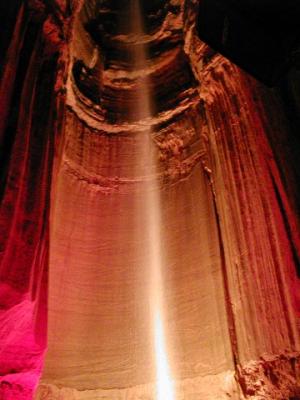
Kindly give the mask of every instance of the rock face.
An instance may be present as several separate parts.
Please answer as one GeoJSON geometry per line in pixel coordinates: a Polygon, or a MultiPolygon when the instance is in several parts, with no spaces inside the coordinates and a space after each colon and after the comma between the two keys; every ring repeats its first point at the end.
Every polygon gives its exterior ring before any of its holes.
{"type": "MultiPolygon", "coordinates": [[[[3,258],[0,265],[2,306],[0,318],[1,345],[5,353],[0,362],[2,379],[0,398],[29,399],[39,379],[46,344],[44,320],[48,320],[48,349],[41,381],[34,399],[156,399],[156,384],[153,327],[151,322],[152,282],[150,263],[152,249],[149,237],[157,238],[162,278],[161,292],[167,353],[177,400],[232,399],[295,399],[299,397],[299,329],[296,324],[300,311],[299,273],[297,266],[300,244],[295,202],[296,187],[288,161],[288,148],[283,146],[288,126],[276,96],[198,40],[194,27],[198,4],[191,0],[140,2],[144,33],[137,29],[139,19],[132,1],[89,0],[74,2],[30,2],[29,21],[39,21],[35,32],[44,46],[23,50],[31,60],[25,68],[28,78],[17,106],[12,106],[7,96],[1,107],[8,119],[6,129],[16,122],[11,115],[32,100],[30,111],[19,115],[25,129],[13,127],[17,139],[8,149],[3,200],[3,258]],[[32,80],[38,68],[43,72],[44,64],[48,75],[52,70],[52,78],[32,80]],[[49,171],[51,167],[50,238],[48,243],[48,200],[50,193],[49,171]],[[51,95],[45,108],[41,107],[42,95],[48,91],[51,95]],[[33,227],[20,233],[16,227],[27,224],[33,227]],[[18,349],[18,357],[12,355],[12,347],[18,349]],[[11,326],[12,336],[4,326],[11,326]]],[[[21,38],[27,22],[20,12],[2,72],[3,93],[9,97],[18,73],[10,60],[18,58],[27,41],[21,38]]]]}
{"type": "Polygon", "coordinates": [[[52,18],[44,14],[44,4],[37,1],[33,8],[18,1],[7,6],[5,20],[3,24],[5,32],[2,46],[0,96],[1,119],[0,128],[0,178],[1,182],[0,231],[0,354],[0,399],[32,399],[34,389],[40,377],[46,345],[46,320],[48,253],[48,220],[52,163],[54,148],[54,139],[57,129],[54,112],[59,102],[54,90],[58,60],[58,43],[52,40],[55,36],[53,29],[51,35],[46,35],[52,18]]]}

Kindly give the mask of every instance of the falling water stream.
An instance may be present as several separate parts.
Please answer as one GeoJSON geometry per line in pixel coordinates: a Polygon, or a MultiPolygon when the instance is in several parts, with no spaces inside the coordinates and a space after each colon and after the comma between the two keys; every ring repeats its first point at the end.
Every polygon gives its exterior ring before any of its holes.
{"type": "Polygon", "coordinates": [[[146,223],[148,263],[146,266],[149,274],[149,305],[151,322],[150,324],[152,331],[155,355],[156,383],[156,400],[175,400],[175,396],[169,363],[166,342],[165,319],[165,303],[163,295],[164,286],[163,283],[163,275],[164,263],[161,232],[161,206],[158,181],[157,161],[155,155],[154,143],[151,139],[151,125],[147,122],[151,116],[151,102],[150,83],[142,72],[147,67],[146,47],[143,43],[144,32],[140,7],[139,0],[131,0],[131,12],[133,39],[136,38],[136,42],[133,47],[133,52],[134,70],[140,71],[140,76],[137,93],[137,119],[144,122],[141,145],[139,153],[140,161],[148,167],[143,171],[146,177],[145,182],[145,199],[143,211],[146,223]]]}

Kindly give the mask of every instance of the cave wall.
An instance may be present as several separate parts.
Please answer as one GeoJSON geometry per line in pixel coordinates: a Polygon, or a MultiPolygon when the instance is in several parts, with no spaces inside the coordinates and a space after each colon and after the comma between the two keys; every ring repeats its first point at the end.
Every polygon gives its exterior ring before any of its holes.
{"type": "Polygon", "coordinates": [[[2,398],[30,399],[39,379],[47,346],[46,366],[35,399],[153,398],[155,388],[147,293],[148,277],[146,269],[147,247],[145,205],[148,179],[157,179],[161,210],[162,246],[164,250],[164,298],[168,305],[165,322],[178,398],[200,399],[286,399],[297,398],[299,387],[299,264],[299,231],[296,216],[297,182],[288,157],[290,149],[285,140],[289,126],[278,94],[258,83],[199,41],[194,32],[194,21],[197,10],[196,2],[168,2],[165,10],[155,17],[142,41],[147,48],[147,68],[132,65],[127,23],[123,22],[121,35],[100,7],[100,17],[109,22],[103,27],[94,16],[96,2],[76,2],[32,2],[9,8],[8,30],[1,71],[2,146],[1,193],[1,349],[0,369],[2,398]],[[151,115],[139,114],[139,84],[148,83],[152,100],[151,115]],[[150,150],[157,162],[157,169],[140,157],[145,126],[150,128],[151,144],[150,150]],[[49,201],[51,205],[49,247],[49,201]]]}
{"type": "Polygon", "coordinates": [[[44,4],[40,2],[11,2],[5,7],[1,4],[4,32],[1,44],[1,82],[0,86],[1,110],[0,142],[1,166],[1,201],[0,216],[1,238],[0,267],[0,382],[0,399],[28,399],[32,397],[41,373],[46,346],[47,326],[47,299],[49,226],[48,221],[50,201],[51,174],[56,134],[60,129],[57,112],[62,102],[55,88],[60,57],[63,33],[53,21],[54,15],[46,12],[44,4]]]}
{"type": "MultiPolygon", "coordinates": [[[[148,251],[145,208],[147,193],[147,179],[158,179],[162,211],[163,249],[166,260],[165,279],[165,297],[169,305],[166,322],[170,347],[178,349],[172,356],[175,374],[182,391],[195,398],[205,395],[205,388],[212,379],[204,374],[215,375],[215,396],[224,396],[227,389],[222,387],[225,375],[230,390],[234,387],[232,358],[225,310],[218,237],[211,192],[204,172],[199,161],[205,154],[204,141],[200,134],[201,121],[199,109],[199,98],[195,80],[182,69],[187,58],[177,44],[184,42],[178,31],[179,7],[176,13],[170,13],[168,23],[177,36],[171,49],[162,49],[150,63],[150,71],[146,71],[153,93],[160,89],[162,98],[154,105],[161,108],[149,117],[138,114],[139,93],[137,80],[146,70],[133,70],[131,65],[123,65],[114,56],[106,55],[106,68],[102,72],[101,92],[107,101],[94,105],[87,96],[97,91],[92,77],[85,77],[85,82],[78,86],[72,66],[68,86],[66,121],[54,203],[52,210],[52,238],[50,250],[49,322],[49,346],[45,368],[38,396],[80,396],[84,398],[117,398],[153,396],[155,388],[152,342],[147,291],[149,276],[147,269],[148,251]],[[154,171],[150,161],[141,157],[146,125],[151,125],[154,157],[159,161],[158,170],[154,171]],[[132,104],[133,108],[129,115],[122,113],[111,116],[111,109],[122,110],[123,102],[132,104]],[[187,82],[189,77],[189,84],[178,88],[177,81],[187,82]],[[161,89],[162,79],[170,83],[161,89]],[[174,89],[171,97],[167,87],[174,89]],[[208,266],[214,271],[211,276],[208,266]]],[[[75,32],[72,50],[75,62],[81,56],[88,67],[92,69],[94,53],[87,32],[78,40],[75,32]]],[[[170,33],[159,32],[147,38],[149,48],[157,47],[170,33]]],[[[80,18],[75,23],[75,31],[84,33],[80,18]]]]}
{"type": "MultiPolygon", "coordinates": [[[[204,106],[204,133],[207,139],[208,155],[205,166],[213,191],[225,266],[225,286],[232,345],[237,369],[237,377],[246,396],[257,398],[288,398],[290,387],[281,374],[280,369],[294,370],[295,355],[294,351],[298,344],[298,329],[295,314],[299,315],[299,273],[298,269],[299,239],[299,227],[297,219],[297,205],[294,200],[297,192],[297,174],[287,159],[292,150],[287,148],[288,124],[282,105],[275,90],[269,89],[257,82],[231,63],[202,44],[192,32],[192,23],[186,26],[187,33],[186,50],[190,55],[195,74],[200,82],[200,93],[204,106]],[[268,376],[269,368],[273,369],[276,378],[268,376]],[[275,298],[280,301],[275,306],[275,298]],[[273,354],[270,359],[266,354],[273,354]]],[[[297,386],[297,372],[293,379],[297,386]]]]}

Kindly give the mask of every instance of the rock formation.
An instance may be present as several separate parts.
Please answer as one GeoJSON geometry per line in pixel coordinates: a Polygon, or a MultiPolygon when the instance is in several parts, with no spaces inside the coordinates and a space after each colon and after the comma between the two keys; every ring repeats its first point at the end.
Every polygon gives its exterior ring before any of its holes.
{"type": "Polygon", "coordinates": [[[38,384],[35,399],[75,400],[104,399],[155,399],[155,367],[149,305],[148,237],[149,213],[147,199],[150,190],[156,190],[160,206],[160,245],[163,263],[164,322],[169,359],[177,400],[265,399],[288,400],[299,398],[299,328],[297,324],[300,312],[299,262],[300,246],[298,225],[296,172],[290,158],[292,150],[287,142],[290,128],[279,93],[263,86],[201,42],[195,33],[196,0],[141,1],[144,34],[133,32],[130,0],[96,0],[33,0],[26,3],[20,0],[7,8],[6,35],[0,54],[4,60],[1,65],[1,146],[0,371],[0,399],[31,399],[38,384]],[[144,115],[141,106],[146,89],[150,101],[144,115]],[[135,55],[142,50],[146,53],[143,63],[137,63],[135,55]],[[145,134],[150,140],[144,149],[145,134]],[[148,182],[156,182],[155,189],[148,182]]]}

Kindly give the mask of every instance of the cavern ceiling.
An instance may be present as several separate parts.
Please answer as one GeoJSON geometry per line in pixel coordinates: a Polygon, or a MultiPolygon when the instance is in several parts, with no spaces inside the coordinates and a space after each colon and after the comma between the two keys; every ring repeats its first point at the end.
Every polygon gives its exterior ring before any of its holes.
{"type": "Polygon", "coordinates": [[[152,100],[152,114],[174,109],[184,98],[188,99],[196,83],[187,57],[183,48],[184,43],[181,7],[180,2],[144,2],[141,6],[141,12],[143,16],[143,34],[137,35],[134,31],[134,19],[129,1],[119,2],[87,2],[83,7],[77,20],[77,38],[74,44],[74,53],[73,76],[75,84],[80,92],[98,106],[98,112],[103,114],[108,121],[120,122],[135,118],[135,112],[140,80],[147,80],[152,100]],[[135,66],[135,53],[145,49],[146,58],[145,65],[135,66]]]}

